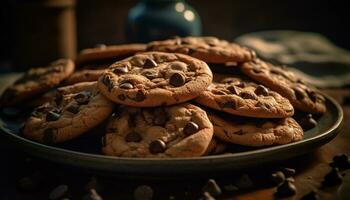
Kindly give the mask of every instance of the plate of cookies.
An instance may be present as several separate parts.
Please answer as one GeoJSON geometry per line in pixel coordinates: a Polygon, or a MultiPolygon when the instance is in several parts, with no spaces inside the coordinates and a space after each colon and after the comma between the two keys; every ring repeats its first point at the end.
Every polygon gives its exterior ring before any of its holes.
{"type": "Polygon", "coordinates": [[[251,49],[213,37],[177,37],[169,40],[151,42],[147,44],[130,44],[107,46],[103,45],[81,51],[75,60],[65,59],[56,60],[45,67],[30,69],[13,82],[6,85],[0,100],[1,105],[0,120],[1,133],[9,137],[21,150],[54,162],[120,175],[167,175],[190,174],[241,169],[282,160],[308,152],[328,142],[335,137],[341,125],[343,117],[342,109],[336,101],[304,82],[285,66],[277,66],[261,59],[251,49]]]}

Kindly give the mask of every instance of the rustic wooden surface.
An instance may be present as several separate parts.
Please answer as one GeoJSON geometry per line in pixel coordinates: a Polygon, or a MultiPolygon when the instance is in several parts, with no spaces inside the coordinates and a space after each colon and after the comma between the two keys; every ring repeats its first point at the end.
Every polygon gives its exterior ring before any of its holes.
{"type": "MultiPolygon", "coordinates": [[[[324,175],[331,169],[328,165],[334,156],[341,153],[345,153],[350,154],[350,102],[346,105],[342,103],[345,96],[350,97],[350,89],[333,89],[324,91],[336,99],[342,104],[344,112],[344,120],[343,127],[337,137],[327,144],[308,154],[265,167],[263,159],[261,165],[252,170],[244,170],[237,172],[230,172],[219,175],[212,174],[199,177],[179,177],[176,179],[166,179],[156,180],[151,178],[137,179],[102,177],[84,170],[59,165],[31,157],[20,151],[14,146],[4,137],[0,135],[0,154],[1,158],[0,171],[0,199],[21,199],[30,200],[47,199],[50,192],[54,187],[60,184],[67,184],[69,188],[71,199],[80,199],[86,192],[85,186],[91,177],[96,177],[99,183],[104,189],[99,192],[104,199],[132,199],[133,190],[139,185],[150,185],[154,190],[154,199],[169,199],[170,195],[178,199],[198,199],[202,187],[208,178],[215,178],[221,186],[232,183],[232,181],[243,174],[248,174],[253,181],[253,185],[233,193],[224,195],[217,199],[234,200],[247,200],[274,199],[274,194],[276,187],[267,184],[267,176],[270,172],[282,166],[294,168],[297,172],[294,178],[297,189],[297,193],[293,196],[285,199],[299,199],[304,195],[312,190],[316,191],[322,199],[350,199],[350,170],[341,173],[345,173],[343,184],[337,186],[326,188],[320,188],[324,175]],[[43,177],[39,185],[36,190],[29,192],[23,191],[18,188],[18,181],[23,177],[39,173],[43,177]]],[[[0,80],[5,80],[0,76],[0,80]]]]}

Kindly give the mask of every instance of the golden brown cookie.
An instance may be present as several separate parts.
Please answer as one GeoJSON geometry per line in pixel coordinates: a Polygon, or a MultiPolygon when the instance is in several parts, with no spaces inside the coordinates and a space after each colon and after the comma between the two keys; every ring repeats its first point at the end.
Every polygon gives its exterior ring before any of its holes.
{"type": "Polygon", "coordinates": [[[293,107],[287,99],[263,86],[248,80],[245,80],[237,76],[231,76],[220,81],[219,83],[215,82],[210,85],[207,90],[201,93],[199,97],[195,99],[196,102],[202,105],[221,111],[235,115],[260,118],[282,118],[291,116],[295,113],[293,107]]]}
{"type": "Polygon", "coordinates": [[[301,140],[303,137],[303,130],[300,126],[294,119],[290,117],[282,119],[251,119],[235,117],[224,115],[224,117],[221,117],[215,114],[211,113],[208,116],[214,127],[214,135],[224,141],[240,145],[258,147],[263,146],[285,144],[292,142],[301,140]]]}
{"type": "Polygon", "coordinates": [[[58,85],[65,79],[73,73],[75,67],[73,61],[66,59],[59,59],[59,60],[52,62],[49,66],[41,68],[33,68],[28,71],[12,85],[5,90],[1,97],[0,104],[4,106],[8,106],[15,105],[19,103],[23,102],[35,96],[46,92],[58,85]]]}
{"type": "Polygon", "coordinates": [[[78,137],[99,124],[109,117],[111,115],[114,105],[113,103],[101,95],[97,87],[96,82],[86,82],[64,88],[60,88],[62,92],[58,94],[54,100],[35,109],[25,124],[23,131],[23,135],[26,137],[43,143],[50,144],[62,142],[78,137]]]}
{"type": "Polygon", "coordinates": [[[228,42],[229,41],[221,40],[215,37],[185,37],[183,38],[177,38],[161,41],[155,41],[148,44],[147,49],[149,51],[157,51],[186,54],[204,61],[208,63],[215,63],[238,62],[244,62],[249,61],[255,58],[256,56],[254,51],[247,48],[242,47],[237,44],[228,42]]]}
{"type": "Polygon", "coordinates": [[[117,103],[131,106],[148,107],[177,104],[190,100],[196,97],[209,86],[212,80],[212,74],[206,63],[186,55],[156,52],[147,52],[138,54],[113,64],[109,68],[99,79],[98,85],[102,93],[111,100],[117,103]]]}
{"type": "Polygon", "coordinates": [[[125,157],[189,157],[200,156],[204,154],[211,140],[213,133],[213,129],[212,125],[208,119],[206,112],[196,106],[186,103],[172,106],[149,108],[123,107],[120,112],[113,116],[107,128],[107,133],[103,140],[103,152],[107,155],[125,157]]]}
{"type": "Polygon", "coordinates": [[[306,112],[314,114],[318,114],[326,112],[325,99],[321,93],[316,89],[310,86],[308,86],[299,78],[295,76],[295,74],[286,67],[281,67],[275,66],[269,63],[257,59],[251,62],[243,63],[241,66],[242,71],[248,76],[254,80],[264,85],[277,92],[289,100],[296,109],[306,112]]]}

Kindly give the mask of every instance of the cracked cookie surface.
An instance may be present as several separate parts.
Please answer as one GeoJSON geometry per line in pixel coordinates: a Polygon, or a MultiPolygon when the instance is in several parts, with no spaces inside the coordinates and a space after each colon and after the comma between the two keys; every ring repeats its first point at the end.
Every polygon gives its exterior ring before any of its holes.
{"type": "Polygon", "coordinates": [[[99,124],[109,117],[113,111],[114,104],[103,96],[99,91],[95,82],[87,82],[61,88],[58,89],[59,92],[54,100],[35,109],[25,124],[23,131],[23,135],[28,138],[47,144],[52,144],[66,141],[78,137],[99,124]]]}
{"type": "Polygon", "coordinates": [[[114,115],[111,119],[107,128],[107,132],[103,140],[103,152],[107,155],[125,157],[187,157],[200,156],[204,154],[211,140],[213,133],[213,129],[212,125],[208,119],[206,112],[196,106],[186,103],[177,105],[165,107],[145,108],[141,108],[122,106],[121,112],[114,115]]]}
{"type": "Polygon", "coordinates": [[[149,51],[157,51],[186,54],[204,61],[208,63],[215,63],[238,62],[245,62],[251,60],[256,57],[255,52],[247,48],[239,46],[238,44],[227,42],[229,41],[221,40],[215,37],[186,37],[182,38],[177,38],[161,41],[155,41],[148,44],[147,49],[149,51]]]}
{"type": "Polygon", "coordinates": [[[156,106],[178,104],[192,99],[198,96],[201,92],[205,90],[212,81],[212,74],[207,64],[199,60],[183,54],[178,54],[155,52],[148,52],[136,55],[115,63],[110,66],[108,70],[99,78],[98,85],[102,93],[111,100],[117,103],[125,105],[141,107],[152,107],[156,106]]]}
{"type": "Polygon", "coordinates": [[[37,95],[44,93],[48,91],[52,88],[58,85],[65,79],[73,73],[75,67],[73,61],[68,59],[60,59],[50,63],[47,67],[37,68],[33,68],[28,71],[21,77],[12,85],[5,90],[1,97],[0,104],[5,106],[14,105],[25,101],[37,95]]]}
{"type": "Polygon", "coordinates": [[[316,89],[310,86],[307,86],[301,79],[296,77],[295,74],[286,67],[278,67],[258,59],[251,62],[244,63],[240,66],[243,72],[248,76],[259,83],[263,84],[287,98],[296,109],[309,113],[318,114],[326,112],[325,99],[321,93],[316,89]]]}
{"type": "Polygon", "coordinates": [[[257,85],[256,83],[233,76],[229,77],[224,75],[221,77],[226,77],[219,81],[211,84],[206,91],[202,92],[200,96],[194,100],[202,105],[218,110],[235,115],[260,118],[280,118],[292,116],[294,113],[293,107],[288,100],[277,93],[261,85],[257,85]]]}
{"type": "Polygon", "coordinates": [[[214,127],[214,135],[224,141],[236,144],[247,146],[257,147],[264,146],[285,144],[301,140],[303,137],[303,130],[300,126],[294,119],[290,117],[282,119],[251,119],[241,118],[229,116],[222,117],[212,113],[211,112],[208,116],[214,127]]]}

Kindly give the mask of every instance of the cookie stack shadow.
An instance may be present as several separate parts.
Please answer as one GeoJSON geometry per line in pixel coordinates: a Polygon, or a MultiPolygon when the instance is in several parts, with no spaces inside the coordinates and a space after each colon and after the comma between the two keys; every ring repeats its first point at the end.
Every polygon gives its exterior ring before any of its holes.
{"type": "Polygon", "coordinates": [[[22,130],[23,136],[42,143],[54,145],[90,135],[91,130],[103,133],[89,138],[97,141],[101,146],[99,152],[110,156],[127,157],[147,157],[164,158],[209,156],[285,144],[302,140],[305,130],[313,128],[317,123],[313,116],[319,116],[326,112],[325,99],[317,89],[308,85],[285,66],[276,66],[258,58],[253,50],[213,37],[178,37],[173,39],[152,42],[148,44],[131,44],[107,46],[103,45],[82,51],[75,60],[61,59],[54,62],[45,67],[31,69],[5,90],[0,101],[2,107],[24,106],[30,108],[31,112],[22,130]]]}

